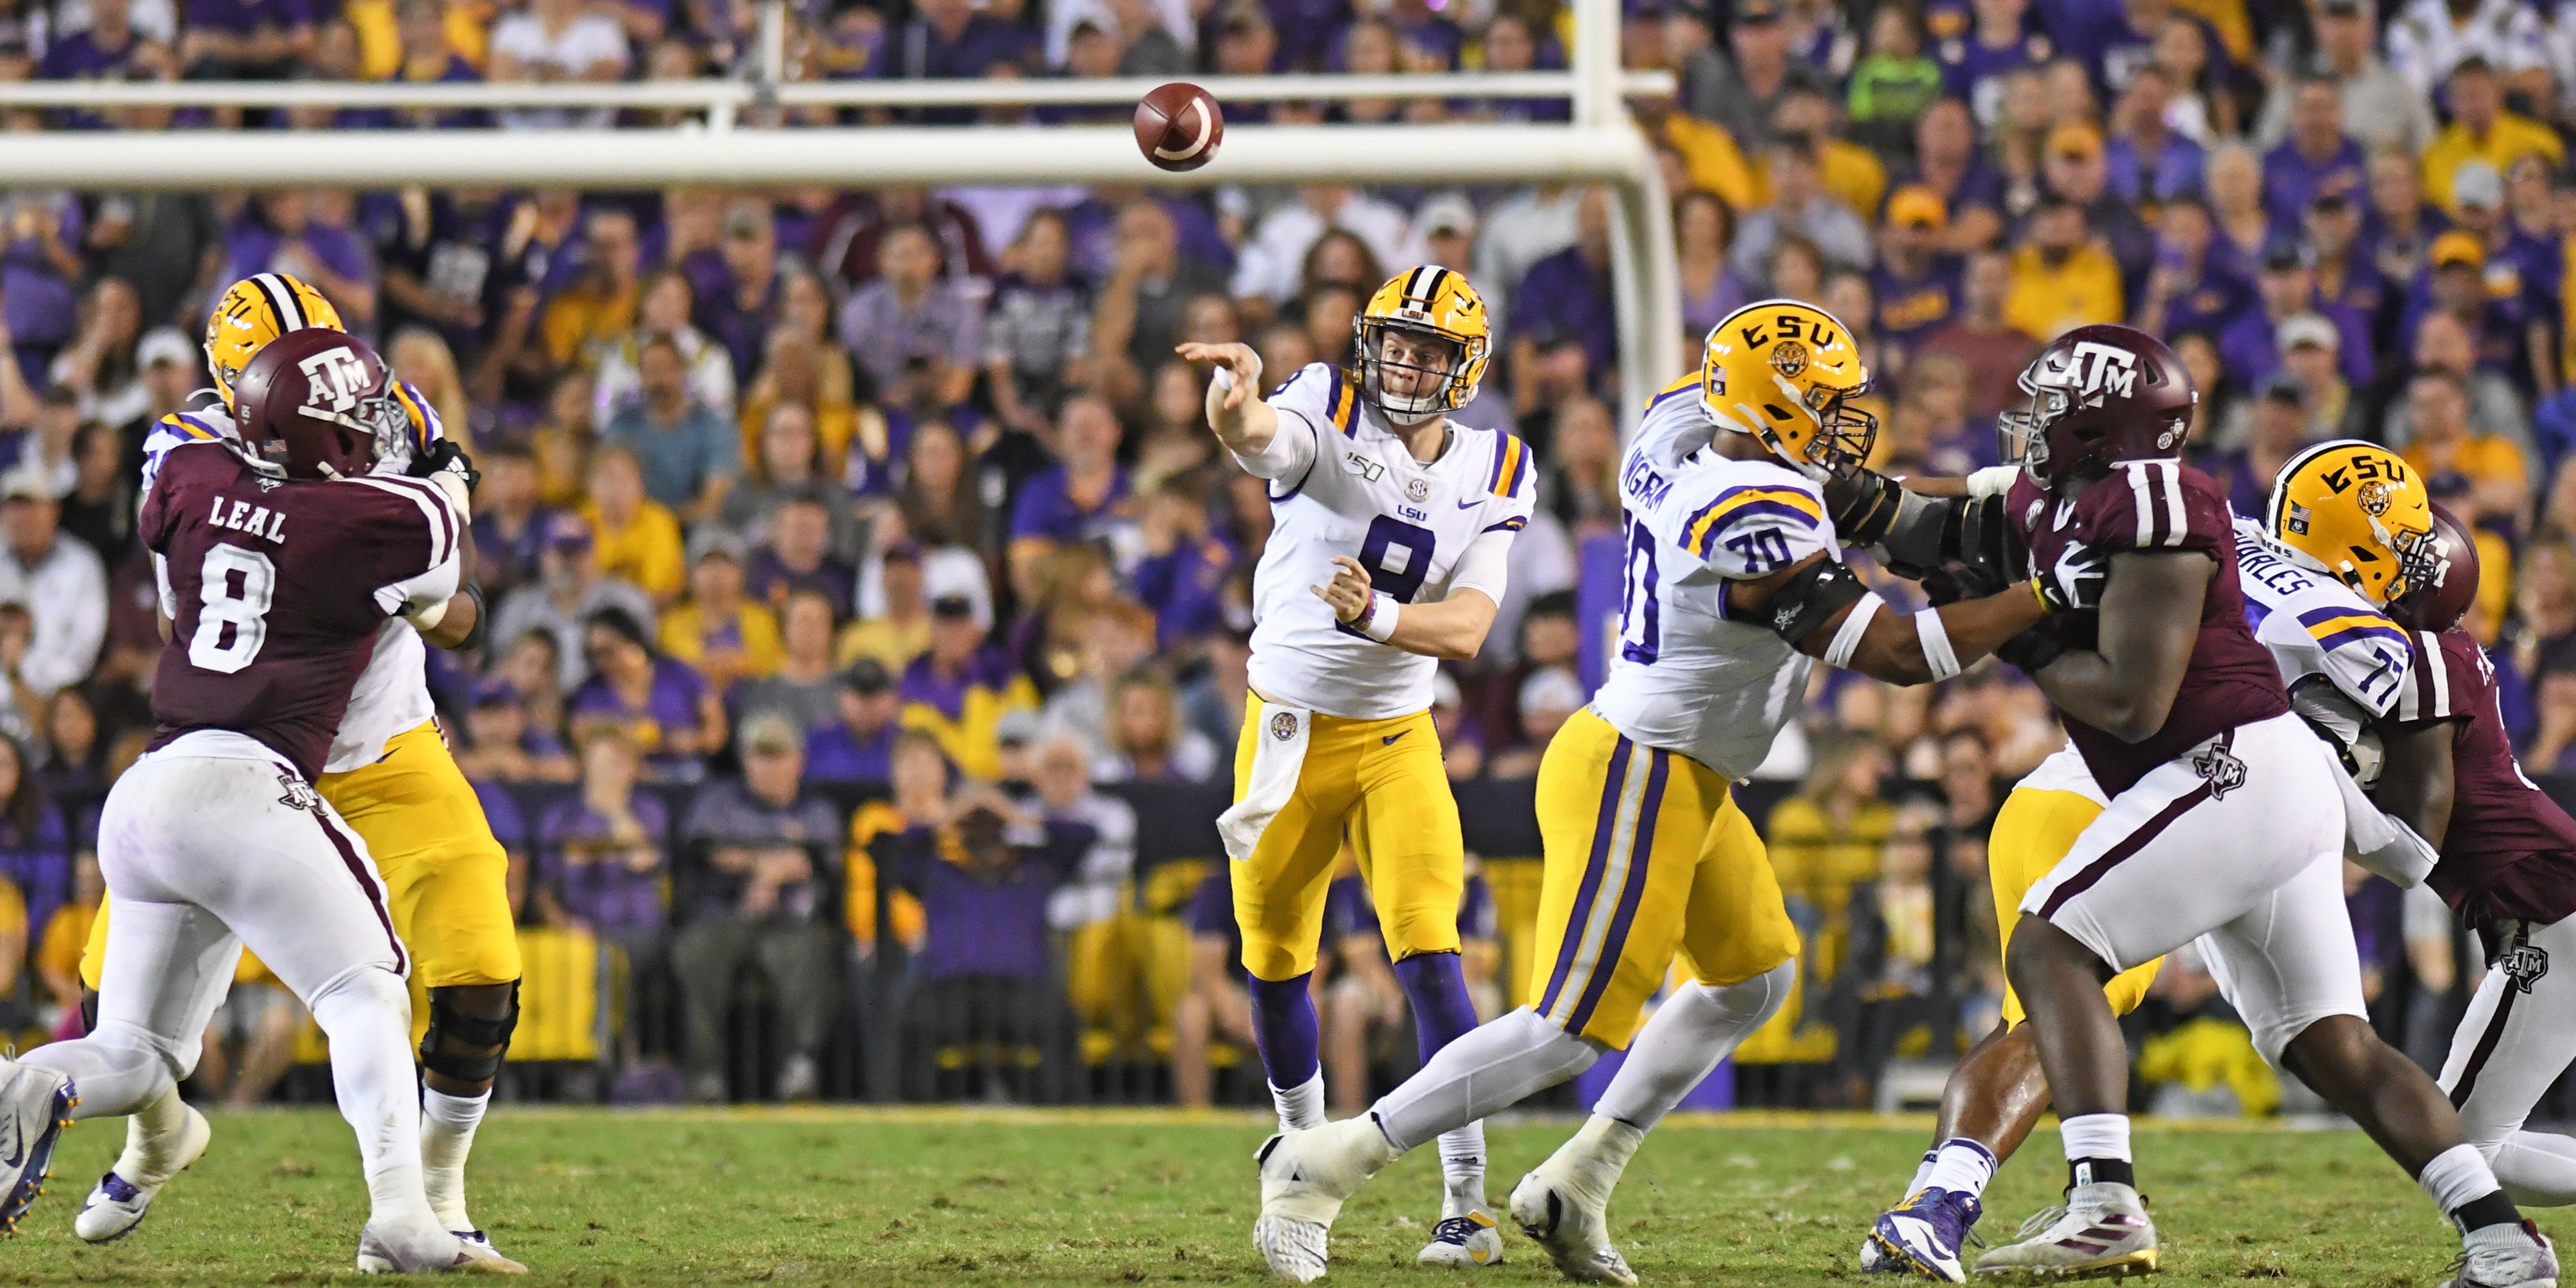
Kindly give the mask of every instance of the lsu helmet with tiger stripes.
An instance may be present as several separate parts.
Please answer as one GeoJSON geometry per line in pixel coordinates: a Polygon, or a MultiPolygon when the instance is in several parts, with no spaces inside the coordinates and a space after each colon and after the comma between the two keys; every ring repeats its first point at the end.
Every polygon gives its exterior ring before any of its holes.
{"type": "Polygon", "coordinates": [[[1474,397],[1491,358],[1491,329],[1484,302],[1463,273],[1427,263],[1394,276],[1371,295],[1353,322],[1362,395],[1386,417],[1400,425],[1417,424],[1432,416],[1463,409],[1474,397]],[[1384,335],[1390,331],[1404,331],[1443,340],[1456,349],[1446,371],[1404,367],[1439,381],[1429,391],[1401,397],[1386,392],[1382,377],[1388,363],[1384,353],[1384,335]]]}
{"type": "Polygon", "coordinates": [[[2439,539],[2426,483],[2396,453],[2372,443],[2346,439],[2318,443],[2300,452],[2282,467],[2271,496],[2265,525],[2271,536],[2291,549],[2309,569],[2332,576],[2374,605],[2384,608],[2419,588],[2430,587],[2442,580],[2443,543],[2439,539]]]}
{"type": "Polygon", "coordinates": [[[1795,300],[1772,299],[1744,305],[1712,328],[1705,339],[1701,382],[1703,405],[1717,422],[1757,437],[1781,462],[1815,480],[1847,475],[1867,461],[1878,433],[1878,419],[1855,403],[1872,388],[1871,376],[1848,330],[1826,311],[1795,300]]]}
{"type": "Polygon", "coordinates": [[[253,356],[264,346],[283,335],[308,328],[345,329],[336,308],[315,288],[290,274],[268,272],[241,279],[228,288],[209,317],[203,345],[212,378],[228,407],[235,403],[234,387],[253,356]]]}

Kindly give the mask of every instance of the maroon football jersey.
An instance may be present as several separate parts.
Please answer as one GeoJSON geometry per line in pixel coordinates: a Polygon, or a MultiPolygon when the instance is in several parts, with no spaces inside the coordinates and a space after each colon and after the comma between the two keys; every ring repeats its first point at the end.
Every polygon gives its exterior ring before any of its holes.
{"type": "Polygon", "coordinates": [[[188,443],[168,451],[140,515],[145,546],[165,560],[171,641],[161,654],[152,695],[157,748],[191,730],[220,729],[244,733],[283,755],[309,779],[319,773],[357,677],[372,654],[378,627],[413,597],[440,598],[455,591],[460,526],[454,509],[434,485],[406,477],[294,482],[261,473],[226,442],[188,443]]]}
{"type": "Polygon", "coordinates": [[[2440,633],[2410,632],[2410,669],[2393,709],[2377,723],[2385,730],[2404,732],[2443,722],[2453,724],[2453,803],[2439,861],[2427,881],[2455,910],[2479,926],[2503,918],[2546,924],[2576,913],[2576,821],[2525,777],[2515,759],[2500,712],[2493,667],[2473,637],[2460,629],[2440,633]]]}
{"type": "MultiPolygon", "coordinates": [[[[2070,499],[2058,499],[2023,476],[2008,494],[2009,513],[2027,538],[2034,576],[2073,552],[2196,551],[2209,556],[2216,566],[2200,612],[2198,635],[2185,677],[2165,723],[2151,738],[2133,744],[2058,712],[2088,768],[2106,794],[2123,792],[2155,768],[2224,730],[2286,713],[2289,708],[2276,663],[2247,626],[2234,551],[2232,517],[2223,493],[2208,476],[2174,460],[2124,462],[2070,499]]],[[[2086,612],[2060,632],[2072,644],[2090,648],[2098,615],[2086,612]]]]}

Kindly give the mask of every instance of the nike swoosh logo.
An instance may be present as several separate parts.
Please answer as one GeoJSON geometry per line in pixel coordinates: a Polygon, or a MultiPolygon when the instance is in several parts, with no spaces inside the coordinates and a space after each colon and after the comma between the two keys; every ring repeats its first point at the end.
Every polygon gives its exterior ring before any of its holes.
{"type": "Polygon", "coordinates": [[[1458,508],[1462,510],[1473,508],[1482,504],[1482,498],[1474,498],[1472,499],[1458,502],[1458,508]]]}
{"type": "Polygon", "coordinates": [[[1410,732],[1410,730],[1405,730],[1393,735],[1382,737],[1382,745],[1390,746],[1410,732]]]}

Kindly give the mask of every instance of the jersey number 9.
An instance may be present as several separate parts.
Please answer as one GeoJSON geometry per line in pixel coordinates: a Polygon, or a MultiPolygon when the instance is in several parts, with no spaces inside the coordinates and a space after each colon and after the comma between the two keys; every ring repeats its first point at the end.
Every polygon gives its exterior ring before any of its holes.
{"type": "Polygon", "coordinates": [[[1411,604],[1429,574],[1436,541],[1434,532],[1381,514],[1372,521],[1364,540],[1358,560],[1370,577],[1372,589],[1386,594],[1399,603],[1411,604]]]}

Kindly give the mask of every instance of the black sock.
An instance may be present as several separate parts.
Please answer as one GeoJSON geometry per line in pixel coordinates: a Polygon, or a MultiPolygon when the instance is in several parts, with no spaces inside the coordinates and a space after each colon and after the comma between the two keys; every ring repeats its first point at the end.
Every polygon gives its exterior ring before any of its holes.
{"type": "Polygon", "coordinates": [[[2522,1216],[2503,1190],[2499,1189],[2461,1205],[2450,1214],[2460,1230],[2465,1233],[2500,1224],[2519,1224],[2522,1216]]]}
{"type": "Polygon", "coordinates": [[[2091,1183],[2116,1183],[2135,1187],[2133,1162],[2127,1160],[2100,1158],[2084,1158],[2069,1161],[2070,1187],[2091,1183]]]}

